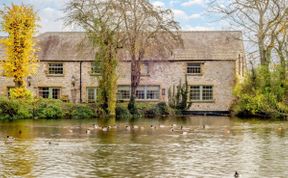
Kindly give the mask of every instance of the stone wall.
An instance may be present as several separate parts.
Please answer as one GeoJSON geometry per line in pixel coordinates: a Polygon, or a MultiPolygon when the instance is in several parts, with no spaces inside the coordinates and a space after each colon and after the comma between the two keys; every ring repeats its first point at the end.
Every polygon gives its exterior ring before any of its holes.
{"type": "MultiPolygon", "coordinates": [[[[198,76],[187,76],[189,85],[213,85],[213,95],[214,101],[207,103],[193,103],[191,109],[194,111],[228,111],[234,99],[232,93],[237,73],[238,73],[236,68],[238,60],[220,60],[216,61],[203,61],[202,75],[198,76]]],[[[64,76],[51,76],[47,75],[48,63],[42,61],[39,65],[39,69],[37,75],[32,76],[31,87],[28,88],[36,95],[38,94],[38,87],[61,87],[61,96],[67,96],[71,102],[80,102],[80,62],[64,62],[64,76]],[[72,83],[72,78],[76,78],[75,87],[72,83]]],[[[155,62],[149,62],[149,75],[141,77],[141,85],[160,85],[160,100],[164,101],[168,101],[168,89],[174,85],[178,85],[180,80],[184,81],[186,73],[188,61],[159,61],[155,62]],[[162,89],[165,89],[165,93],[162,93],[162,89]]],[[[90,75],[91,62],[82,62],[82,100],[83,102],[87,101],[87,95],[86,91],[87,87],[97,87],[97,77],[90,75]]],[[[120,62],[118,66],[118,85],[130,85],[130,62],[120,62]]],[[[7,86],[13,86],[12,80],[0,76],[0,95],[7,95],[7,86]]]]}

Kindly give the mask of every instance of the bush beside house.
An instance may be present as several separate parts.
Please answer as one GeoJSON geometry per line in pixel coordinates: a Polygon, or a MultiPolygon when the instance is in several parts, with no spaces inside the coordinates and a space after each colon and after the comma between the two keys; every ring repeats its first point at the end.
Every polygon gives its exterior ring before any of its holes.
{"type": "MultiPolygon", "coordinates": [[[[67,103],[60,100],[48,99],[20,100],[22,99],[9,99],[5,97],[0,97],[0,120],[4,120],[29,119],[33,118],[36,119],[83,119],[96,118],[99,114],[99,110],[97,105],[83,104],[79,104],[67,103]]],[[[144,102],[146,103],[137,103],[137,115],[132,116],[128,109],[128,103],[117,103],[116,112],[116,119],[123,119],[140,118],[144,117],[148,118],[165,117],[170,115],[174,115],[174,110],[169,107],[165,102],[155,103],[144,102]]]]}

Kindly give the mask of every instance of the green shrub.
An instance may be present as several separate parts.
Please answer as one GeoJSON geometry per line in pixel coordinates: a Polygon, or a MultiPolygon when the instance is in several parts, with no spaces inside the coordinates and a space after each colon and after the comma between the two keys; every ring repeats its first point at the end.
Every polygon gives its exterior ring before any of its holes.
{"type": "Polygon", "coordinates": [[[126,106],[122,104],[117,104],[116,111],[116,119],[131,119],[132,117],[132,116],[129,111],[127,107],[128,106],[126,106]]]}
{"type": "Polygon", "coordinates": [[[0,98],[0,119],[7,119],[11,120],[20,119],[28,119],[33,117],[33,113],[32,104],[23,100],[15,100],[17,99],[10,100],[6,98],[0,98]]]}
{"type": "Polygon", "coordinates": [[[74,119],[89,119],[95,117],[95,113],[92,109],[92,108],[86,105],[78,104],[73,107],[72,106],[71,118],[74,119]]]}
{"type": "Polygon", "coordinates": [[[161,102],[156,105],[156,106],[158,109],[160,115],[163,116],[167,116],[172,114],[173,112],[171,108],[165,103],[167,102],[161,102]]]}
{"type": "Polygon", "coordinates": [[[182,115],[184,111],[188,110],[192,105],[192,102],[189,101],[190,88],[188,84],[187,77],[186,75],[184,84],[182,84],[181,79],[178,86],[173,85],[172,89],[170,86],[168,93],[169,106],[174,109],[176,113],[178,113],[182,115]]]}
{"type": "Polygon", "coordinates": [[[232,109],[237,115],[267,117],[272,118],[285,117],[288,113],[288,109],[285,103],[286,97],[288,90],[287,85],[287,81],[283,80],[280,75],[279,71],[276,66],[275,70],[267,71],[267,68],[263,67],[259,67],[256,69],[252,68],[250,72],[247,73],[243,82],[237,84],[234,90],[234,94],[237,98],[236,102],[232,109]]]}
{"type": "Polygon", "coordinates": [[[144,116],[148,118],[151,118],[160,117],[161,115],[158,107],[154,106],[154,107],[144,111],[144,116]]]}
{"type": "Polygon", "coordinates": [[[62,106],[63,106],[63,102],[59,100],[47,99],[41,99],[36,102],[35,103],[34,114],[35,118],[44,119],[60,119],[64,117],[64,114],[62,106]]]}
{"type": "Polygon", "coordinates": [[[133,117],[137,115],[139,115],[139,111],[137,107],[136,102],[134,97],[132,97],[129,102],[128,105],[128,109],[131,114],[133,117]]]}

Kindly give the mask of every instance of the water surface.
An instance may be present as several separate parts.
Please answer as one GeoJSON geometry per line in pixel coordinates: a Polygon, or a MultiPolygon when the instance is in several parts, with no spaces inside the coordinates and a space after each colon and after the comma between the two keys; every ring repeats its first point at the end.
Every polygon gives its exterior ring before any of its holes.
{"type": "Polygon", "coordinates": [[[288,177],[288,139],[288,122],[275,122],[248,120],[231,119],[223,117],[191,117],[183,119],[151,120],[147,119],[134,122],[140,128],[128,130],[124,127],[130,123],[123,121],[116,124],[120,127],[106,132],[100,130],[92,129],[92,124],[97,122],[93,120],[56,120],[52,121],[40,120],[26,120],[10,122],[0,122],[0,177],[64,177],[184,177],[233,177],[236,170],[240,173],[241,177],[288,177]],[[7,135],[13,136],[17,139],[11,144],[4,143],[7,135]],[[177,124],[173,133],[170,128],[171,124],[177,124]],[[187,134],[180,130],[181,125],[187,129],[187,134]],[[91,129],[90,134],[86,134],[87,127],[91,129]]]}

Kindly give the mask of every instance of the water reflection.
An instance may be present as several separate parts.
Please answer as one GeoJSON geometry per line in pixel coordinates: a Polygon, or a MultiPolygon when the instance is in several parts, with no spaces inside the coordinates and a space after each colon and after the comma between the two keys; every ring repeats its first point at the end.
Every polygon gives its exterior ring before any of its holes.
{"type": "Polygon", "coordinates": [[[33,129],[27,126],[27,123],[24,122],[10,123],[7,122],[3,124],[8,127],[1,127],[1,131],[2,141],[0,145],[0,152],[1,158],[0,156],[1,171],[6,177],[15,176],[23,177],[29,175],[32,177],[31,172],[32,172],[35,161],[37,158],[36,154],[33,151],[31,147],[33,140],[33,135],[32,137],[33,129]],[[4,139],[8,136],[12,136],[18,140],[18,144],[9,143],[5,144],[4,139]],[[2,136],[6,134],[7,136],[2,136]]]}
{"type": "Polygon", "coordinates": [[[193,117],[189,118],[176,118],[156,120],[137,120],[133,122],[121,121],[117,122],[105,120],[84,120],[34,121],[30,120],[0,123],[0,177],[130,177],[233,177],[234,172],[238,171],[241,177],[288,177],[288,172],[286,168],[288,164],[287,133],[288,124],[284,122],[277,122],[231,119],[223,117],[193,117]],[[94,129],[93,124],[97,124],[101,127],[106,127],[110,125],[118,125],[118,129],[112,128],[107,131],[100,129],[94,129]],[[4,144],[4,138],[8,135],[15,137],[16,141],[11,144],[4,144]],[[187,135],[181,134],[180,126],[188,128],[187,135]],[[170,128],[172,124],[178,132],[172,132],[170,128]],[[127,130],[126,125],[132,126],[127,130]],[[87,129],[91,129],[91,132],[87,133],[87,129]]]}

